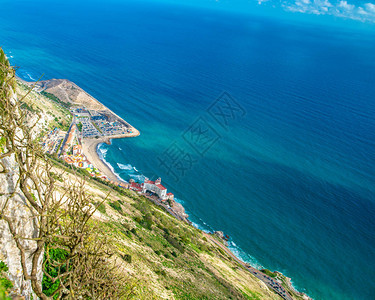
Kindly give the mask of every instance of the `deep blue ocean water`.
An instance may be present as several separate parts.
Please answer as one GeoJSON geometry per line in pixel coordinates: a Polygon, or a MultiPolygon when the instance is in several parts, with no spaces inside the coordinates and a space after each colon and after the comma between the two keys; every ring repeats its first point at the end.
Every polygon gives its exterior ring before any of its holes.
{"type": "Polygon", "coordinates": [[[375,263],[375,31],[328,27],[213,11],[157,4],[113,3],[105,5],[99,1],[79,4],[68,1],[59,2],[5,1],[1,8],[8,13],[0,14],[0,44],[16,66],[21,66],[17,74],[26,80],[57,78],[66,78],[75,82],[141,131],[141,136],[133,139],[114,140],[112,146],[102,146],[101,151],[117,173],[124,179],[161,176],[164,183],[184,205],[196,225],[205,230],[222,230],[231,236],[231,249],[244,260],[256,265],[280,271],[292,278],[295,286],[316,299],[375,299],[373,272],[375,263]],[[229,93],[237,110],[227,119],[228,125],[215,121],[208,107],[218,108],[216,100],[223,92],[229,93]],[[179,147],[192,163],[185,171],[177,165],[171,171],[160,162],[179,147]],[[198,141],[189,134],[200,121],[208,126],[212,140],[198,141]]]}

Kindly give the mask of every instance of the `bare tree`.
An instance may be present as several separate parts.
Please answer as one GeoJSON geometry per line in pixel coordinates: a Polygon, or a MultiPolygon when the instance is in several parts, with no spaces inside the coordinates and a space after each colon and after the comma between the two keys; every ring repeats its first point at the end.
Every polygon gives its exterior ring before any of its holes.
{"type": "Polygon", "coordinates": [[[21,110],[15,94],[15,71],[9,63],[0,47],[0,134],[5,144],[0,157],[0,173],[10,172],[2,161],[5,157],[13,156],[17,162],[19,178],[15,184],[21,191],[32,214],[34,224],[37,229],[35,236],[29,237],[21,236],[14,220],[9,213],[8,206],[13,197],[15,192],[9,194],[4,204],[0,209],[0,218],[7,222],[9,229],[20,252],[20,258],[24,279],[30,280],[33,291],[40,299],[51,299],[55,297],[63,299],[129,299],[133,294],[135,284],[121,272],[110,246],[110,241],[102,231],[99,224],[92,217],[96,209],[91,205],[92,200],[85,190],[85,181],[78,179],[71,183],[65,183],[62,187],[56,184],[52,171],[53,167],[48,159],[43,153],[40,145],[35,139],[33,132],[37,122],[30,126],[26,124],[25,113],[21,110]],[[35,250],[32,254],[32,268],[28,271],[26,260],[26,240],[33,240],[36,244],[35,250]],[[53,288],[45,292],[37,275],[42,270],[44,277],[44,282],[53,288]]]}

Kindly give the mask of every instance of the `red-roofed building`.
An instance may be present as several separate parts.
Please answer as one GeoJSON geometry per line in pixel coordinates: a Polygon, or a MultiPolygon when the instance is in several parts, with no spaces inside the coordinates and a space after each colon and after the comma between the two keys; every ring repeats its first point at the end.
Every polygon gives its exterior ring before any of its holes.
{"type": "Polygon", "coordinates": [[[134,182],[130,182],[130,184],[129,189],[140,192],[142,191],[142,184],[141,184],[134,182]]]}
{"type": "Polygon", "coordinates": [[[161,183],[161,178],[159,178],[155,181],[151,181],[147,178],[146,178],[142,186],[142,192],[145,193],[148,191],[152,192],[158,195],[160,199],[164,200],[168,199],[167,194],[167,190],[161,183]]]}

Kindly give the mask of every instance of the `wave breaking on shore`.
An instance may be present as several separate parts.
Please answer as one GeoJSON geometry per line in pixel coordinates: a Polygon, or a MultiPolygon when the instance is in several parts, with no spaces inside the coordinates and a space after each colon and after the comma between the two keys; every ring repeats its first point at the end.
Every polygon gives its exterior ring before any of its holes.
{"type": "Polygon", "coordinates": [[[111,171],[118,179],[119,180],[123,182],[127,182],[122,178],[121,178],[120,174],[117,173],[113,167],[106,159],[106,155],[108,151],[108,150],[105,145],[107,145],[104,143],[102,143],[97,146],[97,153],[100,159],[101,160],[104,162],[111,171]]]}
{"type": "MultiPolygon", "coordinates": [[[[137,182],[143,182],[146,177],[139,171],[136,167],[129,163],[122,163],[116,162],[117,167],[123,172],[117,173],[116,174],[114,166],[106,160],[107,153],[108,151],[107,144],[102,143],[97,146],[97,153],[99,157],[108,167],[117,178],[122,181],[127,182],[119,175],[123,173],[137,182]]],[[[265,268],[259,261],[252,256],[246,252],[239,246],[230,238],[227,244],[227,248],[240,260],[245,263],[259,270],[265,268]]],[[[216,230],[211,226],[200,218],[196,218],[193,214],[187,211],[185,212],[190,216],[189,220],[192,226],[206,233],[213,234],[216,230]]],[[[290,279],[290,287],[294,289],[298,294],[300,289],[294,285],[290,279]]],[[[178,198],[174,198],[176,202],[183,206],[186,202],[183,200],[178,198]]]]}

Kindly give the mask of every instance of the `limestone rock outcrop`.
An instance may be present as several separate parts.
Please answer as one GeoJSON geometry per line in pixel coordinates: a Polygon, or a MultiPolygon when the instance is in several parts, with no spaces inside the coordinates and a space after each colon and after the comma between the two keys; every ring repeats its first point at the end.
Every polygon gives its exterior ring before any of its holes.
{"type": "MultiPolygon", "coordinates": [[[[37,227],[32,212],[28,206],[26,201],[17,183],[19,177],[17,164],[13,155],[0,159],[8,173],[0,173],[0,210],[5,207],[3,214],[10,219],[19,236],[23,238],[19,240],[25,248],[26,265],[29,273],[31,271],[32,255],[36,248],[36,242],[28,239],[37,236],[37,227]]],[[[4,219],[0,219],[0,260],[4,261],[9,267],[8,276],[14,286],[13,290],[17,294],[23,296],[25,300],[34,299],[38,299],[32,291],[30,280],[25,280],[22,269],[21,263],[20,252],[16,244],[14,237],[10,232],[8,224],[4,219]]],[[[39,268],[38,279],[42,281],[42,275],[41,268],[39,268]]],[[[40,264],[42,263],[42,258],[40,264]]]]}

